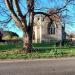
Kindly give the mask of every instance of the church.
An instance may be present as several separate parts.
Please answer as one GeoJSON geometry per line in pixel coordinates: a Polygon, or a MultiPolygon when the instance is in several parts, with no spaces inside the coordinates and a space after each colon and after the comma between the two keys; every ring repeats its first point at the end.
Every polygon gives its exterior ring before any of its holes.
{"type": "MultiPolygon", "coordinates": [[[[35,23],[34,23],[34,27],[33,27],[33,41],[34,43],[42,43],[45,42],[45,43],[50,43],[51,42],[55,43],[55,42],[62,41],[66,39],[66,35],[65,34],[67,34],[65,33],[65,28],[61,21],[60,21],[60,17],[58,15],[54,14],[54,15],[50,16],[50,19],[47,17],[43,15],[37,15],[37,16],[35,16],[34,21],[35,23]],[[52,19],[50,20],[50,19],[52,19]],[[52,20],[52,22],[51,21],[52,20]]],[[[53,11],[51,11],[52,13],[53,11]]]]}

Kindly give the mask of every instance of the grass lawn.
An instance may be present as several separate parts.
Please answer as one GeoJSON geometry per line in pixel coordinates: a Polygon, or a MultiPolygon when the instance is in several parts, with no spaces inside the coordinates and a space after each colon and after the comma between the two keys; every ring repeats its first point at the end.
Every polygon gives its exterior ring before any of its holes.
{"type": "Polygon", "coordinates": [[[22,45],[10,44],[9,45],[5,44],[6,45],[2,44],[0,46],[0,59],[28,59],[41,58],[46,58],[59,57],[64,57],[71,56],[75,56],[75,47],[67,47],[69,46],[60,48],[58,47],[56,48],[55,46],[48,44],[33,44],[34,47],[51,47],[48,49],[41,50],[43,49],[39,50],[39,49],[32,51],[32,53],[29,53],[27,54],[21,51],[22,47],[22,45]]]}

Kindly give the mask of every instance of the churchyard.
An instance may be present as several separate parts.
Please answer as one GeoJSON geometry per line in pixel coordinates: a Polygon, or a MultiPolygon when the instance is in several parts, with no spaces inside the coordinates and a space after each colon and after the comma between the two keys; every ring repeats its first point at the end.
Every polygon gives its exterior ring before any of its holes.
{"type": "Polygon", "coordinates": [[[34,42],[33,47],[33,49],[31,53],[26,53],[23,51],[22,50],[22,43],[8,43],[10,44],[6,43],[0,43],[0,59],[29,59],[42,58],[53,58],[64,57],[68,57],[75,56],[75,46],[71,45],[73,46],[65,44],[64,46],[57,46],[52,44],[46,43],[39,43],[35,44],[34,42]]]}

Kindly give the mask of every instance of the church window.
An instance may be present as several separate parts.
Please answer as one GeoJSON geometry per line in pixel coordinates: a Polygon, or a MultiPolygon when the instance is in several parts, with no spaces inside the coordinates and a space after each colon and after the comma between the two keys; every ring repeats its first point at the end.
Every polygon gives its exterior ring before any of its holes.
{"type": "Polygon", "coordinates": [[[33,40],[35,40],[35,32],[33,30],[33,40]]]}
{"type": "Polygon", "coordinates": [[[48,26],[48,34],[55,34],[55,28],[54,24],[49,23],[48,26]]]}
{"type": "Polygon", "coordinates": [[[42,18],[42,21],[44,21],[44,18],[42,18]]]}
{"type": "Polygon", "coordinates": [[[39,16],[38,19],[39,20],[40,20],[39,16]]]}

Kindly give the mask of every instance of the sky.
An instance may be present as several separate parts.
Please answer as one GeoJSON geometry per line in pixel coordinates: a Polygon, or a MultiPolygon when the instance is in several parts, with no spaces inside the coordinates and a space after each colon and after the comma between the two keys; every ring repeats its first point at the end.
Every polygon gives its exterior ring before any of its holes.
{"type": "MultiPolygon", "coordinates": [[[[68,11],[64,11],[63,14],[66,14],[70,16],[68,17],[67,17],[65,21],[67,21],[67,24],[65,26],[65,30],[68,34],[73,33],[75,33],[75,5],[69,4],[67,7],[68,11]],[[68,18],[68,22],[67,20],[68,18]]],[[[49,1],[45,0],[42,0],[45,8],[46,7],[49,8],[47,7],[56,8],[60,8],[62,4],[63,7],[64,6],[65,0],[52,0],[52,1],[49,5],[49,1]],[[54,1],[55,1],[55,2],[54,3],[54,1]]],[[[74,0],[74,2],[75,2],[75,1],[74,0]]]]}
{"type": "MultiPolygon", "coordinates": [[[[70,16],[66,18],[65,21],[67,21],[67,24],[66,24],[66,31],[67,33],[75,33],[75,23],[74,22],[75,22],[75,9],[74,8],[75,8],[75,6],[72,5],[71,4],[67,6],[68,11],[63,12],[62,14],[64,15],[66,14],[70,16]],[[69,20],[67,21],[67,19],[69,20]]],[[[51,8],[60,8],[61,6],[64,6],[65,3],[65,0],[51,0],[51,3],[50,0],[36,0],[37,2],[36,2],[36,6],[35,7],[36,7],[36,9],[38,9],[38,8],[50,8],[51,9],[51,8]]],[[[3,28],[3,30],[9,30],[10,31],[16,32],[21,37],[23,36],[23,33],[22,30],[17,27],[16,27],[14,21],[12,20],[10,23],[7,24],[7,25],[5,23],[0,23],[0,28],[3,28]]],[[[4,0],[0,0],[0,11],[1,13],[0,13],[0,21],[6,20],[8,17],[7,14],[10,14],[8,9],[7,9],[6,5],[2,1],[4,0]],[[3,11],[6,10],[7,11],[7,14],[3,11]],[[2,8],[4,8],[4,10],[2,8]],[[3,7],[1,8],[1,7],[3,7]]],[[[27,10],[27,7],[26,7],[26,0],[20,0],[20,5],[21,5],[22,11],[23,13],[26,13],[27,10]]],[[[40,11],[47,12],[48,11],[48,9],[43,9],[40,11]]],[[[16,12],[16,9],[15,9],[15,12],[16,12]]],[[[37,11],[37,10],[34,10],[37,11]]],[[[15,8],[15,7],[14,7],[15,8]]]]}

